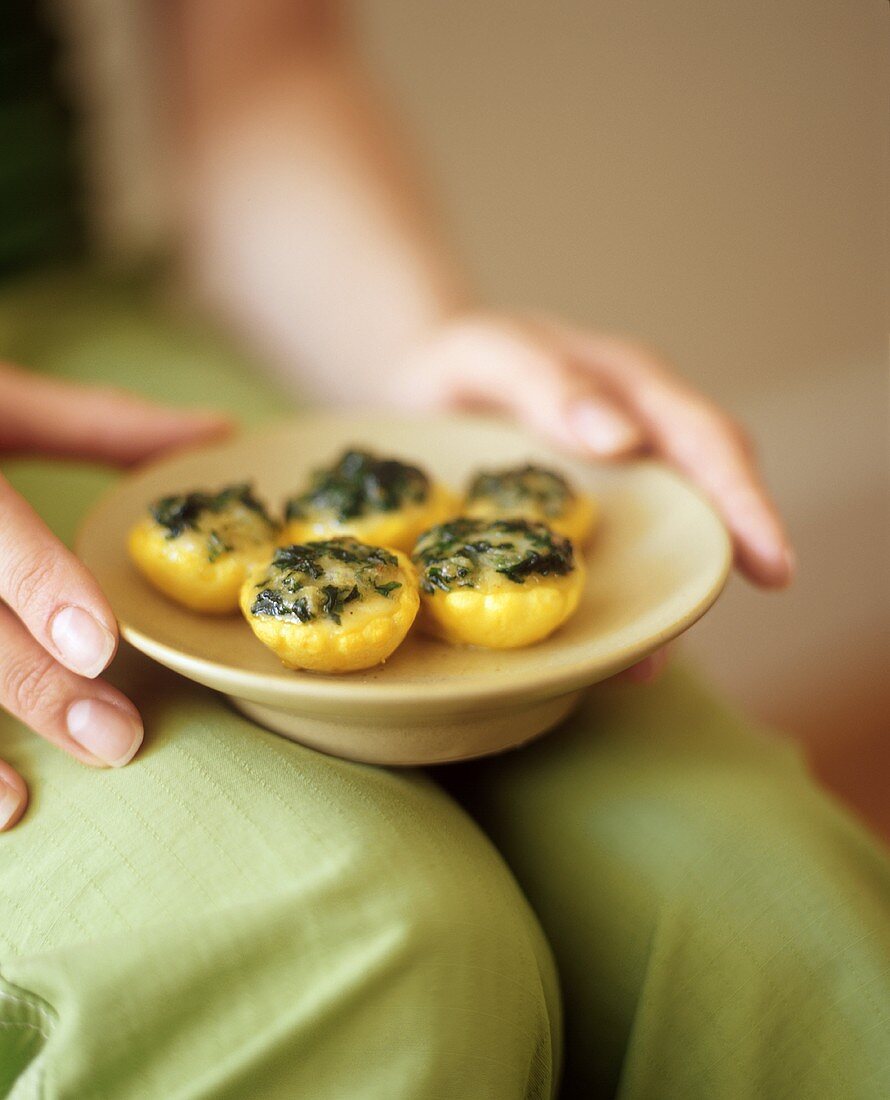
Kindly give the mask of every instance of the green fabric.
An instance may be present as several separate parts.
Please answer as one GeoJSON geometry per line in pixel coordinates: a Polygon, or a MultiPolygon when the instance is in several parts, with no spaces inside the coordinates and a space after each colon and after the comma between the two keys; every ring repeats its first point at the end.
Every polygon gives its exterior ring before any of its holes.
{"type": "Polygon", "coordinates": [[[117,674],[142,709],[150,736],[133,768],[93,775],[5,722],[2,751],[31,781],[35,800],[28,819],[0,845],[2,976],[9,985],[0,999],[0,1064],[17,1084],[10,1095],[84,1098],[275,1097],[549,1097],[559,1010],[551,958],[537,924],[503,862],[457,806],[420,774],[389,772],[330,759],[255,728],[205,691],[177,683],[172,676],[136,669],[117,674]]]}
{"type": "Polygon", "coordinates": [[[653,687],[614,686],[593,691],[584,710],[556,733],[517,754],[442,773],[507,859],[541,921],[556,954],[566,1006],[567,1097],[607,1093],[636,1098],[877,1098],[890,1096],[890,863],[884,850],[815,786],[791,746],[771,739],[702,688],[693,676],[675,669],[653,687]]]}
{"type": "MultiPolygon", "coordinates": [[[[125,650],[113,674],[146,716],[146,746],[127,769],[103,772],[83,768],[0,714],[0,753],[27,775],[33,804],[21,826],[0,838],[0,1096],[64,1098],[410,1098],[418,1100],[494,1100],[553,1096],[561,1060],[561,1009],[550,945],[560,971],[566,1040],[564,1095],[656,1098],[884,1098],[890,1091],[890,863],[876,843],[810,783],[794,751],[753,729],[680,670],[650,688],[602,687],[564,728],[520,752],[434,773],[373,768],[326,757],[257,729],[214,696],[125,650]]],[[[281,412],[281,400],[224,345],[143,288],[58,276],[8,290],[0,301],[0,350],[9,357],[68,378],[113,381],[167,400],[226,406],[252,421],[281,412]]],[[[7,473],[69,540],[81,512],[112,475],[70,464],[9,463],[7,473]]]]}

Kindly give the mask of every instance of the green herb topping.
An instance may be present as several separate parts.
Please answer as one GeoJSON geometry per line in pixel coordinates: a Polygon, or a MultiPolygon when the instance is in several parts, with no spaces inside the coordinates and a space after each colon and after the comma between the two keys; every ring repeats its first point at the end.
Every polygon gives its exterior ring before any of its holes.
{"type": "Polygon", "coordinates": [[[333,466],[317,470],[313,473],[309,489],[301,495],[290,499],[286,506],[287,520],[309,518],[318,513],[332,514],[340,523],[375,512],[390,512],[407,505],[423,503],[427,498],[430,488],[429,478],[419,469],[392,459],[382,459],[365,450],[347,450],[333,466]]]}
{"type": "Polygon", "coordinates": [[[514,512],[522,514],[532,507],[550,518],[562,515],[574,498],[574,493],[565,479],[559,473],[531,464],[498,471],[481,471],[474,478],[469,487],[468,497],[469,501],[490,500],[505,512],[514,512]]]}
{"type": "Polygon", "coordinates": [[[321,618],[327,618],[338,624],[347,605],[375,594],[387,598],[402,585],[395,579],[399,566],[397,556],[384,549],[370,546],[348,537],[302,543],[276,549],[266,577],[256,586],[258,593],[251,606],[251,614],[272,616],[284,620],[305,623],[321,618]]]}
{"type": "Polygon", "coordinates": [[[427,593],[477,587],[488,571],[499,574],[516,584],[523,584],[530,576],[566,575],[574,569],[573,549],[569,540],[553,532],[544,524],[520,520],[487,521],[462,518],[429,529],[419,539],[412,556],[420,571],[420,586],[427,593]]]}
{"type": "Polygon", "coordinates": [[[226,553],[231,551],[234,547],[229,543],[225,542],[216,529],[210,531],[207,539],[208,551],[208,558],[210,562],[214,562],[221,556],[226,553]]]}
{"type": "Polygon", "coordinates": [[[243,483],[228,486],[215,494],[204,491],[166,497],[150,504],[150,513],[157,523],[166,529],[166,538],[174,539],[189,531],[206,536],[208,561],[213,562],[223,555],[237,549],[270,541],[277,534],[278,527],[268,514],[263,504],[256,498],[250,485],[243,483]]]}

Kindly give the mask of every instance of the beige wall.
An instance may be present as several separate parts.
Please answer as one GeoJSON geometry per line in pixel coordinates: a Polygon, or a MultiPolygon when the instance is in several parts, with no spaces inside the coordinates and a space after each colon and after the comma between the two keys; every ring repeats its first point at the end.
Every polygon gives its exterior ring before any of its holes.
{"type": "Polygon", "coordinates": [[[689,377],[748,421],[762,447],[764,464],[796,537],[801,560],[800,581],[788,595],[764,596],[738,582],[687,643],[714,675],[758,712],[815,737],[846,734],[850,723],[877,723],[890,694],[887,686],[887,578],[886,263],[885,210],[890,11],[884,0],[685,0],[643,3],[636,0],[378,0],[358,6],[365,51],[388,80],[423,151],[464,257],[484,294],[497,303],[549,307],[589,323],[637,333],[666,349],[689,377]]]}

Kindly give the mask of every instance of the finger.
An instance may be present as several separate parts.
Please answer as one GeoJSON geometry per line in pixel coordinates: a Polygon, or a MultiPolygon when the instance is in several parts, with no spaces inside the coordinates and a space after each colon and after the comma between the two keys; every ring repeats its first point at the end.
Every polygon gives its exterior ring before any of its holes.
{"type": "Polygon", "coordinates": [[[611,679],[615,682],[641,684],[646,684],[656,681],[667,666],[670,654],[669,647],[666,646],[619,673],[611,679]]]}
{"type": "Polygon", "coordinates": [[[27,807],[28,799],[27,787],[24,781],[10,765],[0,759],[0,833],[14,826],[19,820],[27,807]]]}
{"type": "Polygon", "coordinates": [[[622,457],[643,445],[642,433],[634,420],[603,392],[589,375],[577,369],[559,347],[532,328],[479,321],[452,327],[433,347],[425,350],[423,366],[416,369],[415,376],[427,380],[427,399],[454,407],[491,409],[512,414],[525,425],[560,446],[605,458],[622,457]]]}
{"type": "Polygon", "coordinates": [[[626,458],[642,450],[645,445],[645,438],[639,427],[625,412],[586,379],[584,384],[578,385],[578,391],[565,407],[565,420],[576,447],[593,458],[606,459],[626,458]]]}
{"type": "Polygon", "coordinates": [[[36,453],[83,458],[126,466],[142,461],[170,449],[223,436],[233,427],[229,418],[216,412],[168,408],[112,388],[84,387],[2,366],[0,370],[0,450],[10,453],[36,453]]]}
{"type": "Polygon", "coordinates": [[[753,459],[732,425],[725,420],[718,410],[707,407],[685,406],[679,398],[673,420],[659,431],[660,450],[704,490],[724,518],[733,540],[737,565],[749,579],[764,587],[783,587],[791,582],[794,571],[793,550],[775,505],[764,486],[753,459]]]}
{"type": "Polygon", "coordinates": [[[79,677],[56,662],[28,633],[11,611],[0,607],[0,704],[32,729],[85,764],[96,766],[120,767],[129,762],[140,746],[143,738],[142,722],[131,702],[108,684],[79,677]]]}
{"type": "Polygon", "coordinates": [[[795,566],[793,549],[777,509],[762,480],[748,444],[739,428],[721,411],[667,371],[648,350],[623,341],[574,335],[574,345],[595,373],[600,372],[645,425],[658,452],[673,463],[705,492],[722,516],[733,538],[736,560],[740,570],[754,582],[767,587],[781,587],[791,582],[795,566]]]}
{"type": "Polygon", "coordinates": [[[117,625],[111,608],[97,583],[86,568],[51,531],[20,495],[0,475],[0,598],[7,603],[41,646],[72,671],[86,677],[96,677],[114,656],[118,638],[117,625]]]}

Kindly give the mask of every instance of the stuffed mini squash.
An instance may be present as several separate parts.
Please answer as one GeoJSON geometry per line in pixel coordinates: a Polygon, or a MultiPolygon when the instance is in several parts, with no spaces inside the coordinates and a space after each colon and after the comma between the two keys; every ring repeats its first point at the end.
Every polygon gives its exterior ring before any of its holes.
{"type": "Polygon", "coordinates": [[[575,556],[571,542],[544,525],[520,519],[490,521],[481,519],[461,518],[433,528],[421,535],[412,557],[418,569],[422,603],[420,623],[424,630],[449,642],[491,648],[516,648],[540,641],[561,626],[577,608],[584,584],[583,566],[575,556]]]}
{"type": "Polygon", "coordinates": [[[268,555],[278,535],[279,527],[271,518],[248,484],[235,484],[214,493],[199,491],[162,498],[150,505],[149,515],[135,525],[129,534],[128,547],[132,560],[148,580],[168,597],[198,612],[227,613],[237,609],[240,589],[251,566],[268,555]]]}
{"type": "Polygon", "coordinates": [[[253,570],[243,585],[240,601],[243,614],[259,640],[273,650],[288,668],[337,673],[369,668],[386,659],[404,639],[420,608],[415,570],[403,553],[370,546],[348,536],[279,547],[270,559],[253,570]]]}
{"type": "Polygon", "coordinates": [[[590,536],[597,517],[597,504],[592,498],[575,492],[564,477],[557,472],[535,465],[530,464],[493,471],[480,471],[470,483],[462,514],[475,518],[494,519],[520,518],[544,523],[579,546],[590,536]]]}
{"type": "Polygon", "coordinates": [[[384,459],[364,450],[347,450],[332,466],[314,471],[308,490],[286,501],[285,539],[296,542],[342,535],[351,535],[369,544],[390,547],[409,553],[421,531],[455,513],[454,498],[444,487],[436,484],[419,468],[391,459],[384,459]]]}

